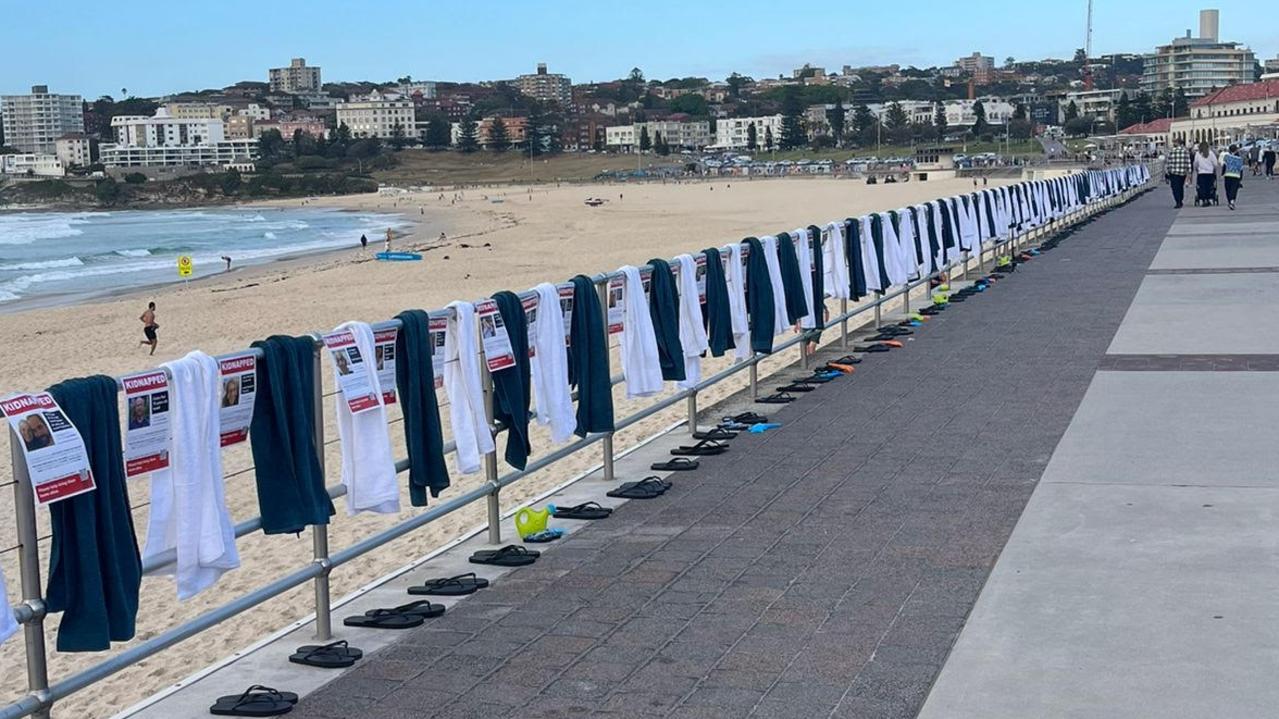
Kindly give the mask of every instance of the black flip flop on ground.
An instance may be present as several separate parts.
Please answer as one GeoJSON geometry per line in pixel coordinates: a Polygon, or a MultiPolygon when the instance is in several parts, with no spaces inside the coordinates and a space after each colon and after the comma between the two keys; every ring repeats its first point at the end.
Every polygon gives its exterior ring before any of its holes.
{"type": "Polygon", "coordinates": [[[289,658],[289,662],[320,668],[344,668],[352,666],[355,662],[363,657],[363,652],[359,649],[349,647],[348,642],[343,640],[323,645],[308,645],[299,647],[289,658]]]}
{"type": "Polygon", "coordinates": [[[265,717],[282,715],[291,711],[298,700],[297,694],[290,692],[280,692],[272,688],[260,685],[254,685],[240,695],[221,696],[209,709],[211,714],[223,716],[265,717]]]}
{"type": "Polygon", "coordinates": [[[848,365],[852,365],[859,364],[862,360],[851,355],[847,355],[832,361],[833,364],[848,365]]]}
{"type": "MultiPolygon", "coordinates": [[[[417,600],[392,608],[391,611],[408,616],[419,616],[425,618],[434,618],[443,615],[447,609],[444,605],[431,603],[427,600],[417,600]]],[[[374,616],[374,613],[381,610],[371,610],[366,612],[366,616],[374,616]]]]}
{"type": "Polygon", "coordinates": [[[716,428],[709,431],[700,431],[692,433],[693,438],[699,440],[708,440],[727,441],[736,438],[738,433],[719,428],[716,428]]]}
{"type": "Polygon", "coordinates": [[[426,617],[419,614],[402,613],[394,609],[383,608],[368,611],[363,615],[346,617],[343,622],[345,626],[364,628],[387,629],[405,629],[417,627],[423,624],[426,617]]]}
{"type": "Polygon", "coordinates": [[[749,425],[765,423],[769,421],[767,417],[753,412],[745,412],[729,417],[724,417],[723,420],[727,422],[734,422],[749,425]]]}
{"type": "Polygon", "coordinates": [[[664,462],[653,463],[650,467],[651,470],[658,471],[690,471],[698,469],[699,465],[697,461],[692,460],[682,457],[678,457],[664,462]]]}
{"type": "Polygon", "coordinates": [[[481,589],[489,586],[489,580],[477,577],[475,573],[468,573],[446,578],[437,578],[428,580],[421,585],[412,586],[408,590],[408,594],[413,595],[442,596],[462,596],[472,594],[481,589]]]}
{"type": "Polygon", "coordinates": [[[612,513],[612,508],[604,507],[597,503],[592,501],[569,507],[557,507],[552,514],[553,517],[561,519],[590,520],[598,520],[608,518],[612,513]]]}
{"type": "Polygon", "coordinates": [[[859,352],[868,353],[876,353],[889,352],[892,348],[887,345],[877,343],[872,345],[855,347],[854,350],[859,352]]]}
{"type": "Polygon", "coordinates": [[[795,400],[795,398],[786,392],[781,391],[771,395],[755,399],[756,403],[773,404],[783,404],[791,402],[795,400]]]}
{"type": "Polygon", "coordinates": [[[777,391],[782,393],[795,392],[806,393],[814,391],[817,388],[806,379],[802,380],[794,380],[791,384],[777,387],[777,391]]]}
{"type": "Polygon", "coordinates": [[[725,444],[712,440],[702,440],[691,446],[681,446],[675,449],[670,450],[670,453],[675,456],[709,456],[722,454],[728,451],[729,447],[725,444]]]}
{"type": "Polygon", "coordinates": [[[625,483],[606,494],[611,497],[629,499],[652,499],[662,495],[673,485],[652,476],[641,481],[625,483]]]}
{"type": "Polygon", "coordinates": [[[529,550],[519,545],[507,545],[497,550],[480,550],[474,553],[469,559],[470,563],[478,564],[511,567],[527,566],[533,564],[540,555],[539,551],[529,550]]]}

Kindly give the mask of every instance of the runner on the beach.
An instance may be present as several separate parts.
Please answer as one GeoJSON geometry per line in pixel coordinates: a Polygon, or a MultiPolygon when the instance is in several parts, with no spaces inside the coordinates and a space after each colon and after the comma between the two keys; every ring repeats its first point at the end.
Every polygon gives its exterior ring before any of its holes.
{"type": "Polygon", "coordinates": [[[157,332],[159,326],[156,321],[155,302],[153,301],[149,303],[147,308],[139,318],[144,325],[144,332],[145,340],[139,342],[140,346],[149,344],[151,348],[150,353],[153,356],[158,343],[157,332]]]}

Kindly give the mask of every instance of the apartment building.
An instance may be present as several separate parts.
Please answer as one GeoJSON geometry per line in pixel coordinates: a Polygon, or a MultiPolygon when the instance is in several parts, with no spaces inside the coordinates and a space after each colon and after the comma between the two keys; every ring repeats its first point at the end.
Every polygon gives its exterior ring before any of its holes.
{"type": "Polygon", "coordinates": [[[1122,89],[1076,91],[1064,93],[1058,101],[1060,118],[1064,121],[1067,109],[1073,101],[1079,117],[1102,120],[1114,121],[1116,108],[1120,98],[1126,91],[1122,89]]]}
{"type": "Polygon", "coordinates": [[[290,94],[311,93],[318,93],[322,90],[321,71],[319,67],[307,65],[304,58],[293,58],[287,67],[269,69],[268,76],[271,91],[290,94]]]}
{"type": "Polygon", "coordinates": [[[117,116],[112,118],[112,128],[117,142],[103,144],[100,148],[100,161],[108,167],[198,166],[213,165],[223,166],[233,162],[256,159],[258,141],[252,138],[226,138],[224,122],[219,118],[174,118],[163,107],[153,116],[117,116]]]}
{"type": "Polygon", "coordinates": [[[1218,145],[1248,137],[1273,136],[1279,125],[1279,78],[1259,82],[1225,87],[1191,103],[1189,117],[1174,119],[1170,129],[1171,138],[1184,140],[1191,144],[1205,141],[1218,145]]]}
{"type": "Polygon", "coordinates": [[[0,155],[0,174],[19,176],[60,177],[65,175],[65,168],[59,159],[53,155],[26,153],[0,155]]]}
{"type": "Polygon", "coordinates": [[[54,155],[56,139],[68,133],[84,133],[83,102],[81,96],[50,93],[45,85],[32,86],[30,95],[0,95],[0,113],[6,145],[27,153],[43,155],[54,155]]]}
{"type": "Polygon", "coordinates": [[[1200,98],[1216,89],[1231,85],[1251,83],[1254,79],[1255,57],[1253,52],[1239,43],[1219,41],[1219,11],[1214,9],[1200,11],[1199,37],[1192,37],[1188,29],[1185,37],[1174,39],[1170,44],[1158,47],[1155,52],[1145,57],[1141,82],[1141,89],[1152,96],[1168,88],[1180,88],[1188,98],[1200,98]]]}
{"type": "Polygon", "coordinates": [[[93,141],[83,133],[69,133],[55,140],[55,155],[63,167],[86,167],[93,163],[93,141]]]}
{"type": "Polygon", "coordinates": [[[701,149],[712,144],[712,137],[709,120],[689,120],[682,117],[674,117],[665,120],[653,121],[605,128],[604,136],[605,146],[609,149],[624,151],[631,151],[640,145],[643,134],[647,130],[649,142],[655,144],[659,136],[663,142],[673,149],[701,149]]]}
{"type": "Polygon", "coordinates": [[[535,73],[518,76],[513,82],[517,89],[523,94],[543,102],[555,102],[566,108],[572,104],[572,82],[566,75],[549,73],[546,63],[538,63],[535,73]]]}
{"type": "Polygon", "coordinates": [[[375,91],[365,98],[337,103],[336,116],[338,126],[345,124],[353,137],[376,137],[386,139],[395,136],[397,129],[406,136],[412,136],[416,127],[414,102],[406,99],[391,99],[375,91]]]}
{"type": "Polygon", "coordinates": [[[778,114],[769,116],[726,118],[717,120],[713,147],[720,149],[744,149],[748,147],[749,128],[753,125],[756,131],[757,148],[764,149],[766,145],[766,137],[770,132],[775,144],[781,141],[782,116],[778,114]]]}

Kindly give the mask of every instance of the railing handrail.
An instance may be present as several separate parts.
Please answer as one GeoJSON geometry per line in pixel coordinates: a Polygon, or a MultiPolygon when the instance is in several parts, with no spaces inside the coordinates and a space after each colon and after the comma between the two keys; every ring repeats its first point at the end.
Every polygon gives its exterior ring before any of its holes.
{"type": "MultiPolygon", "coordinates": [[[[53,703],[244,611],[309,581],[315,581],[317,639],[331,639],[328,576],[332,569],[368,553],[431,522],[482,499],[488,499],[490,541],[500,543],[500,490],[595,443],[604,443],[604,478],[612,480],[613,435],[685,400],[689,403],[688,425],[695,430],[697,393],[745,370],[749,370],[751,393],[756,393],[758,364],[771,355],[752,352],[751,356],[616,421],[612,432],[593,433],[561,446],[529,463],[525,468],[498,476],[496,451],[485,454],[485,481],[479,486],[399,522],[332,554],[327,549],[327,525],[312,525],[314,561],[263,586],[52,684],[48,685],[43,636],[44,602],[41,592],[30,482],[11,436],[18,515],[20,560],[24,601],[13,608],[15,618],[25,627],[29,692],[20,699],[0,708],[0,719],[15,719],[26,715],[45,716],[53,703]],[[24,523],[24,500],[31,513],[24,523]]],[[[1128,198],[1148,185],[1146,181],[1104,197],[1090,198],[1066,210],[1060,218],[1047,217],[1040,226],[978,242],[977,260],[984,273],[986,253],[1016,246],[1060,224],[1069,224],[1128,198]]],[[[841,343],[847,347],[848,320],[873,309],[877,328],[884,304],[901,297],[908,312],[911,291],[962,265],[965,276],[972,258],[967,250],[940,269],[879,293],[871,301],[850,309],[846,299],[840,301],[841,313],[824,323],[829,327],[839,323],[841,343]]],[[[317,452],[324,463],[322,378],[315,387],[317,452]]],[[[774,345],[773,353],[800,345],[802,362],[808,362],[805,344],[815,331],[808,330],[774,345]]],[[[490,431],[495,435],[505,428],[492,420],[492,384],[486,370],[482,370],[490,431]]],[[[142,569],[149,572],[176,561],[175,551],[151,558],[142,569]]],[[[261,529],[261,516],[236,524],[236,539],[261,529]]],[[[607,292],[608,283],[621,274],[615,271],[591,276],[599,295],[607,292]]],[[[322,373],[320,333],[311,333],[318,378],[322,373]]],[[[393,319],[370,325],[377,330],[399,328],[400,321],[393,319]]],[[[325,487],[331,499],[347,493],[343,485],[325,487]]],[[[430,311],[431,318],[452,317],[451,308],[430,311]]],[[[394,462],[397,475],[409,468],[407,458],[394,462]]],[[[242,356],[247,351],[260,356],[260,350],[252,349],[217,356],[221,358],[242,356]]],[[[808,238],[820,253],[821,233],[808,238]]],[[[610,376],[610,387],[624,381],[622,375],[610,376]]],[[[531,290],[518,294],[524,300],[537,293],[531,290]]],[[[445,446],[446,454],[456,451],[452,441],[445,446]]]]}

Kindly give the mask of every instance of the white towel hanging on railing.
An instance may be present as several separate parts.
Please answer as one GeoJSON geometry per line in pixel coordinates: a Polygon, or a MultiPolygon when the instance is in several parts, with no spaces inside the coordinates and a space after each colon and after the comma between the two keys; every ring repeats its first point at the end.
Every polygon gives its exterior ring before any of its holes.
{"type": "Polygon", "coordinates": [[[638,269],[630,265],[619,268],[624,277],[623,292],[623,328],[619,342],[628,399],[653,395],[663,390],[663,381],[656,338],[647,298],[638,269]]]}
{"type": "Polygon", "coordinates": [[[814,307],[813,296],[812,278],[813,264],[812,249],[809,239],[809,231],[805,228],[797,228],[792,233],[799,263],[805,302],[807,313],[801,320],[800,324],[803,329],[814,329],[816,325],[816,313],[818,309],[814,307]]]}
{"type": "Polygon", "coordinates": [[[749,358],[752,353],[750,345],[750,331],[745,293],[745,275],[743,261],[743,246],[739,241],[720,249],[728,259],[725,276],[728,293],[732,332],[734,343],[734,361],[742,361],[749,358]]]}
{"type": "Polygon", "coordinates": [[[836,299],[848,299],[850,295],[850,274],[843,232],[843,222],[829,222],[826,227],[822,244],[823,260],[823,283],[826,295],[836,299]]]}
{"type": "Polygon", "coordinates": [[[142,554],[143,563],[171,550],[176,554],[176,563],[167,563],[154,573],[175,575],[178,599],[186,600],[213,585],[223,573],[240,566],[233,527],[225,502],[220,440],[221,383],[218,362],[204,352],[194,351],[183,358],[163,364],[170,374],[170,421],[169,468],[152,472],[149,519],[146,542],[142,554]]]}
{"type": "Polygon", "coordinates": [[[336,329],[350,331],[363,360],[373,396],[377,398],[377,406],[356,414],[352,412],[342,392],[334,396],[341,450],[341,480],[347,490],[346,501],[349,516],[365,511],[380,513],[398,513],[400,505],[394,458],[391,450],[385,406],[382,401],[383,389],[372,363],[375,353],[373,331],[368,323],[351,321],[342,324],[336,329]]]}
{"type": "Polygon", "coordinates": [[[790,327],[787,309],[784,285],[781,275],[778,252],[777,237],[769,235],[759,239],[764,250],[766,266],[773,295],[775,324],[773,334],[778,335],[786,331],[790,327]]]}
{"type": "Polygon", "coordinates": [[[444,381],[449,400],[450,419],[456,450],[456,461],[459,471],[464,474],[478,472],[481,466],[481,455],[495,451],[495,445],[485,412],[474,306],[470,302],[454,301],[447,306],[453,310],[446,327],[444,381]]]}
{"type": "Polygon", "coordinates": [[[678,386],[682,389],[693,388],[701,379],[701,355],[709,349],[708,340],[702,316],[700,298],[696,277],[696,261],[690,254],[682,254],[675,258],[678,268],[679,308],[679,333],[685,361],[685,380],[679,382],[678,386]]]}
{"type": "Polygon", "coordinates": [[[549,283],[542,283],[535,288],[538,295],[537,320],[533,324],[533,334],[529,339],[534,352],[529,362],[536,405],[536,420],[539,425],[549,426],[553,443],[563,443],[573,436],[576,425],[576,418],[568,380],[568,365],[564,320],[560,305],[558,287],[549,283]]]}

